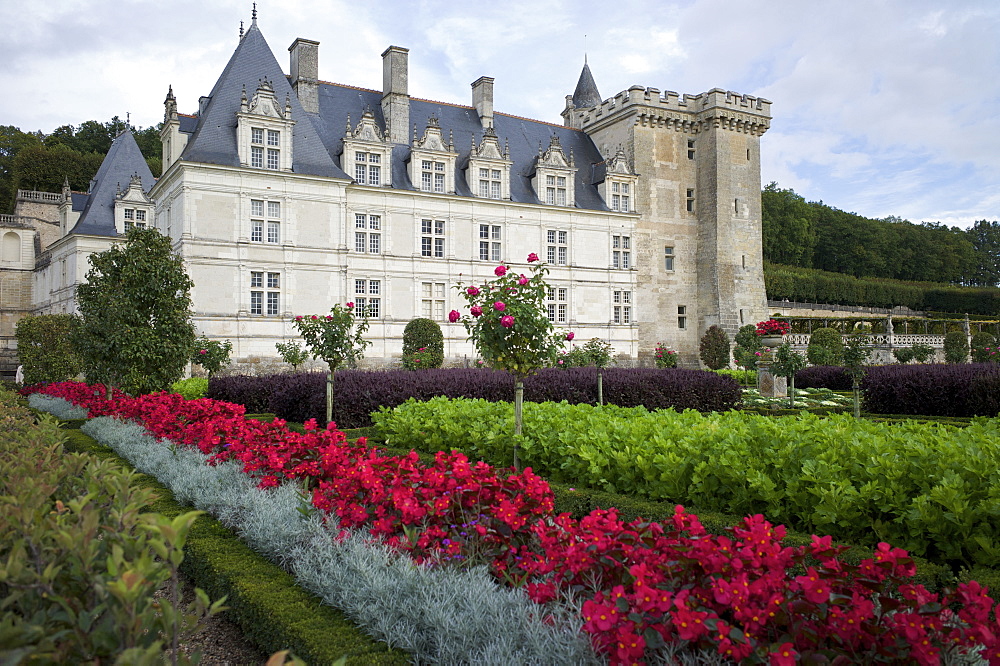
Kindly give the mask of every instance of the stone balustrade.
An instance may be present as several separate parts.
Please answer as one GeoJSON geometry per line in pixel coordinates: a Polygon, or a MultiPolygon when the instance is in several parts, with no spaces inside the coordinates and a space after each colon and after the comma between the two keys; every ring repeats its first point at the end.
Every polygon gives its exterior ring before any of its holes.
{"type": "Polygon", "coordinates": [[[38,201],[52,203],[60,203],[64,196],[60,193],[45,192],[30,190],[19,190],[17,192],[17,199],[32,201],[38,201]]]}

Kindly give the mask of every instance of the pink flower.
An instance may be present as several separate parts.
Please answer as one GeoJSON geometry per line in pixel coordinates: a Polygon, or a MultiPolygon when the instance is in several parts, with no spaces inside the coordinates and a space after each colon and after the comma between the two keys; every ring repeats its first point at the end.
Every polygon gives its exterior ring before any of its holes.
{"type": "Polygon", "coordinates": [[[501,318],[500,322],[502,327],[509,328],[513,327],[514,323],[514,316],[506,315],[501,318]]]}
{"type": "Polygon", "coordinates": [[[483,311],[481,306],[473,306],[470,310],[470,312],[473,317],[477,317],[481,316],[483,311]]]}
{"type": "Polygon", "coordinates": [[[318,320],[318,316],[314,315],[312,315],[311,318],[313,320],[318,320]]]}
{"type": "Polygon", "coordinates": [[[528,255],[527,260],[530,263],[539,261],[539,258],[537,254],[532,252],[528,255]]]}
{"type": "Polygon", "coordinates": [[[300,321],[304,318],[300,315],[295,317],[295,321],[300,321]]]}
{"type": "Polygon", "coordinates": [[[506,307],[505,303],[501,302],[502,301],[498,301],[493,304],[494,309],[498,311],[504,311],[506,307]]]}
{"type": "Polygon", "coordinates": [[[496,268],[494,272],[496,276],[501,277],[502,277],[506,274],[507,270],[506,266],[501,265],[496,268]]]}
{"type": "Polygon", "coordinates": [[[346,307],[350,309],[354,308],[354,302],[347,302],[346,305],[346,307]]]}
{"type": "Polygon", "coordinates": [[[332,320],[333,319],[332,315],[326,315],[326,317],[324,317],[328,320],[332,320]]]}
{"type": "Polygon", "coordinates": [[[479,294],[480,290],[475,286],[469,286],[466,290],[467,294],[471,296],[475,296],[479,294]]]}
{"type": "Polygon", "coordinates": [[[573,340],[575,336],[575,332],[570,332],[566,334],[566,340],[569,341],[573,340]]]}
{"type": "Polygon", "coordinates": [[[449,322],[454,323],[460,319],[461,315],[457,310],[452,310],[449,314],[449,322]]]}
{"type": "Polygon", "coordinates": [[[559,359],[558,364],[564,364],[564,361],[559,359]]]}
{"type": "Polygon", "coordinates": [[[202,354],[207,354],[207,350],[205,349],[201,349],[199,353],[202,354]]]}
{"type": "Polygon", "coordinates": [[[523,286],[524,285],[528,284],[529,281],[528,278],[523,275],[522,275],[518,281],[518,284],[523,286]]]}

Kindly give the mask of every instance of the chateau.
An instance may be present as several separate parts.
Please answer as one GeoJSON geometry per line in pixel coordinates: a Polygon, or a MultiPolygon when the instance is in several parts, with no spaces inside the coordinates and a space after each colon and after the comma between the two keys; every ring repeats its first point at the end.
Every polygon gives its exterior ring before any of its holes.
{"type": "Polygon", "coordinates": [[[333,304],[352,301],[370,313],[368,359],[391,359],[401,354],[403,328],[414,317],[434,318],[444,330],[446,358],[471,360],[476,355],[461,325],[448,323],[447,313],[465,304],[454,286],[488,280],[499,262],[526,271],[528,253],[535,252],[550,265],[549,318],[582,341],[596,336],[610,342],[622,359],[647,359],[658,342],[680,351],[682,365],[697,365],[699,338],[715,323],[731,333],[766,316],[761,244],[760,139],[771,121],[769,101],[718,89],[691,96],[635,86],[604,100],[586,63],[574,94],[566,95],[562,126],[494,111],[494,80],[484,75],[471,84],[471,104],[442,103],[410,96],[407,49],[392,45],[383,52],[383,90],[370,90],[320,80],[318,41],[299,38],[289,47],[289,75],[285,74],[254,19],[212,88],[187,115],[170,87],[164,100],[163,175],[154,180],[128,131],[118,137],[86,195],[66,190],[58,196],[58,237],[41,246],[26,229],[0,221],[4,268],[33,263],[31,308],[35,313],[74,312],[74,291],[90,267],[85,257],[105,248],[132,225],[153,225],[171,238],[194,282],[195,324],[200,334],[233,341],[233,357],[276,356],[275,343],[297,337],[291,321],[296,314],[326,313],[333,304]]]}

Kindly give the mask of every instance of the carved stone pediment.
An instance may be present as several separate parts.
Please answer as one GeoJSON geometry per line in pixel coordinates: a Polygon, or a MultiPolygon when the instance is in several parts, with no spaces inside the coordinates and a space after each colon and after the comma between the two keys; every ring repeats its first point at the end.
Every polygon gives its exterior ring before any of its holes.
{"type": "Polygon", "coordinates": [[[414,136],[412,146],[415,149],[429,151],[454,152],[451,140],[446,144],[444,140],[441,128],[438,119],[432,115],[428,120],[423,137],[418,140],[416,126],[414,124],[414,136]]]}
{"type": "Polygon", "coordinates": [[[536,168],[545,168],[566,169],[575,167],[574,160],[571,154],[568,158],[563,150],[558,136],[554,134],[551,137],[548,149],[543,152],[540,144],[539,147],[539,154],[536,164],[536,168]]]}
{"type": "Polygon", "coordinates": [[[508,159],[508,155],[509,151],[505,148],[501,149],[499,139],[492,127],[487,127],[484,133],[483,138],[478,147],[474,146],[472,153],[476,158],[493,159],[508,159]]]}
{"type": "Polygon", "coordinates": [[[607,173],[612,174],[617,174],[629,176],[635,175],[629,164],[628,158],[623,149],[619,146],[617,153],[611,159],[607,160],[607,173]]]}
{"type": "Polygon", "coordinates": [[[241,112],[280,119],[290,118],[290,99],[286,101],[283,109],[275,94],[272,84],[265,79],[261,79],[251,101],[247,99],[245,88],[242,93],[241,106],[241,112]]]}
{"type": "Polygon", "coordinates": [[[350,122],[350,115],[347,120],[348,125],[345,134],[346,138],[364,142],[381,143],[385,143],[385,135],[381,130],[376,122],[373,110],[368,106],[364,112],[360,121],[357,126],[352,128],[350,122]]]}
{"type": "Polygon", "coordinates": [[[133,174],[126,190],[119,190],[116,195],[116,199],[123,202],[132,203],[152,204],[152,200],[146,195],[143,189],[141,178],[138,174],[133,174]]]}

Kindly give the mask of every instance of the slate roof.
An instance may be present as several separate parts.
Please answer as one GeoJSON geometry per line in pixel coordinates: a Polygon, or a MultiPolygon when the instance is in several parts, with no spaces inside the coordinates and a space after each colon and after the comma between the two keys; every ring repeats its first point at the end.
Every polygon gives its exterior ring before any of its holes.
{"type": "MultiPolygon", "coordinates": [[[[238,166],[239,162],[236,140],[236,115],[240,107],[241,92],[244,85],[250,98],[263,77],[272,82],[278,101],[283,103],[286,93],[291,93],[292,119],[296,121],[293,138],[293,172],[351,179],[340,167],[347,116],[355,126],[367,107],[371,109],[380,128],[385,128],[381,105],[382,92],[321,81],[318,87],[319,113],[304,112],[255,21],[240,42],[216,84],[181,157],[187,161],[238,166]]],[[[539,149],[546,150],[553,135],[558,136],[567,158],[572,153],[577,169],[575,198],[578,209],[609,210],[599,194],[593,178],[593,166],[604,159],[588,135],[576,129],[496,112],[493,126],[501,145],[508,145],[512,162],[511,201],[541,204],[530,183],[539,149]]],[[[484,132],[478,114],[473,107],[426,100],[410,97],[408,134],[411,138],[414,123],[421,138],[430,116],[436,116],[446,142],[451,134],[457,154],[456,195],[472,197],[465,176],[473,138],[478,146],[484,132]]],[[[410,149],[408,144],[395,144],[392,159],[392,189],[415,190],[407,172],[410,149]]],[[[584,67],[596,95],[589,68],[584,67]]],[[[189,128],[181,115],[183,132],[189,128]]]]}
{"type": "Polygon", "coordinates": [[[293,120],[297,121],[293,128],[292,170],[297,173],[344,178],[349,178],[333,161],[323,147],[312,125],[254,20],[241,40],[210,94],[207,103],[197,120],[197,127],[181,155],[181,159],[195,162],[235,166],[239,166],[236,134],[237,114],[240,109],[242,91],[245,85],[248,97],[252,96],[262,78],[272,83],[277,100],[283,105],[287,94],[291,98],[293,120]]]}
{"type": "Polygon", "coordinates": [[[143,192],[148,192],[156,182],[130,130],[126,129],[115,138],[97,173],[92,180],[89,192],[85,196],[73,192],[72,199],[73,210],[79,210],[78,206],[82,204],[82,212],[71,233],[105,236],[117,236],[114,220],[114,204],[117,191],[127,189],[133,175],[138,174],[142,182],[143,192]],[[86,197],[85,204],[81,197],[86,197]]]}
{"type": "Polygon", "coordinates": [[[600,105],[603,101],[598,90],[594,79],[588,64],[585,62],[583,69],[573,96],[573,103],[576,108],[590,108],[600,105]]]}

